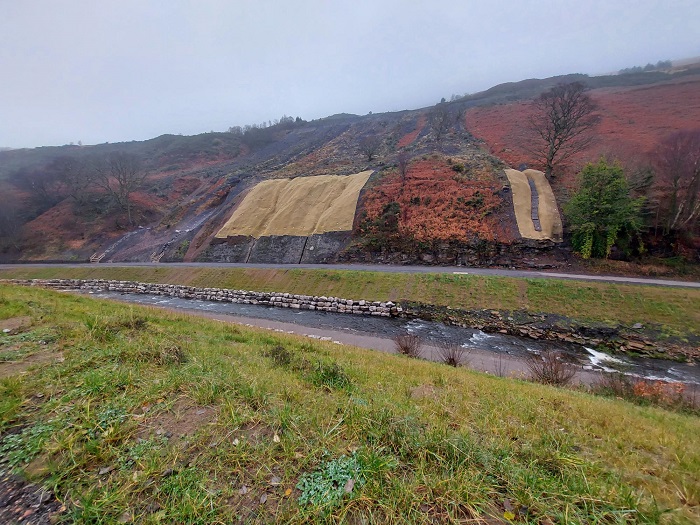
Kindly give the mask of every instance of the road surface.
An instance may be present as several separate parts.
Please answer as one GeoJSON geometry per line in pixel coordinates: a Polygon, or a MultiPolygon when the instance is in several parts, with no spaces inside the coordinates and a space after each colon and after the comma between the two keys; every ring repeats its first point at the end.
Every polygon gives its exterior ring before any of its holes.
{"type": "MultiPolygon", "coordinates": [[[[700,282],[645,278],[566,273],[545,271],[514,270],[500,269],[474,268],[459,266],[414,266],[363,264],[253,264],[231,263],[161,263],[138,262],[134,263],[100,263],[99,267],[183,267],[228,268],[283,269],[307,269],[364,271],[399,273],[421,273],[466,274],[523,278],[538,278],[559,279],[626,284],[676,287],[700,289],[700,282]]],[[[7,268],[42,267],[84,267],[86,264],[68,264],[60,263],[52,264],[39,263],[35,264],[0,264],[0,269],[7,268]]]]}

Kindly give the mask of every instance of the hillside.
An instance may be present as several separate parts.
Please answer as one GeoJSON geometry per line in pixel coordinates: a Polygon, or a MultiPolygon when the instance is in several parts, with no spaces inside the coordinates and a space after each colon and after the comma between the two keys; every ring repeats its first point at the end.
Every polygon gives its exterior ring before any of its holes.
{"type": "MultiPolygon", "coordinates": [[[[674,131],[696,127],[700,119],[700,75],[690,75],[680,78],[651,85],[592,89],[590,94],[598,106],[598,112],[602,117],[596,131],[597,138],[590,148],[577,156],[572,162],[571,173],[576,172],[581,163],[602,155],[610,155],[626,160],[642,157],[651,153],[661,140],[674,131]]],[[[466,114],[466,125],[469,131],[486,143],[490,152],[512,165],[531,162],[523,132],[531,115],[531,109],[528,102],[522,101],[508,104],[478,107],[469,109],[466,114]]]]}
{"type": "MultiPolygon", "coordinates": [[[[700,119],[700,73],[691,65],[683,69],[602,76],[571,75],[509,83],[430,108],[365,116],[339,114],[309,122],[285,117],[270,126],[249,126],[194,136],[167,135],[141,142],[0,151],[0,187],[6,203],[0,216],[0,256],[5,260],[88,260],[91,256],[102,261],[191,261],[330,262],[338,260],[521,266],[566,265],[571,255],[546,236],[540,243],[523,237],[516,220],[511,183],[504,170],[526,164],[538,168],[526,152],[522,132],[530,114],[529,100],[560,82],[586,81],[601,117],[593,146],[573,160],[566,175],[554,181],[553,193],[559,200],[567,198],[580,165],[605,153],[631,163],[642,163],[658,142],[674,130],[693,127],[700,119]],[[254,242],[250,236],[216,236],[250,193],[266,180],[322,176],[309,182],[311,188],[324,177],[350,175],[366,171],[372,175],[359,193],[351,229],[307,235],[270,235],[254,242]],[[116,154],[138,158],[145,181],[128,194],[128,208],[118,202],[114,177],[106,184],[76,185],[76,174],[94,173],[116,154]]],[[[305,204],[289,203],[303,212],[305,204]]]]}

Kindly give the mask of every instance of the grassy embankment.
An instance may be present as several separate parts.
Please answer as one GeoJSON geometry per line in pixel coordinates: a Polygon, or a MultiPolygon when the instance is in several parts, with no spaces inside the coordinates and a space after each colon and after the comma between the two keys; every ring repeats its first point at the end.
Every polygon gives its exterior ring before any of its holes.
{"type": "Polygon", "coordinates": [[[577,320],[613,324],[651,323],[660,325],[667,334],[700,334],[700,290],[545,279],[525,279],[469,275],[433,274],[402,274],[337,270],[221,269],[186,267],[119,267],[85,266],[72,268],[49,267],[39,268],[0,269],[0,278],[100,278],[265,291],[275,291],[315,295],[329,295],[356,299],[401,301],[405,300],[466,309],[477,308],[551,313],[563,315],[577,320]]]}
{"type": "Polygon", "coordinates": [[[68,523],[228,523],[236,521],[266,523],[462,523],[492,514],[504,523],[696,523],[700,516],[700,449],[694,445],[700,432],[700,418],[478,373],[431,363],[148,309],[37,289],[0,286],[0,319],[25,317],[25,327],[14,335],[0,334],[0,454],[7,468],[19,469],[31,480],[46,484],[67,506],[61,516],[68,523]]]}

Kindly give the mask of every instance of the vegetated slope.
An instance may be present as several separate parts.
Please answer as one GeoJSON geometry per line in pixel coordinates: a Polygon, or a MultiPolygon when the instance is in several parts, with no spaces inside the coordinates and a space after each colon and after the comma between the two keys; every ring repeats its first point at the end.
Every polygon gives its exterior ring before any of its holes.
{"type": "Polygon", "coordinates": [[[438,364],[175,314],[46,291],[3,286],[0,319],[25,317],[20,333],[1,334],[4,351],[0,374],[8,375],[0,384],[0,447],[4,469],[13,469],[37,484],[47,483],[66,505],[54,517],[71,523],[118,522],[230,523],[235,521],[301,523],[461,523],[469,521],[552,523],[665,523],[697,523],[699,449],[691,445],[700,431],[698,417],[468,371],[438,364]]]}
{"type": "Polygon", "coordinates": [[[167,135],[143,142],[0,151],[0,182],[3,198],[11,204],[0,217],[0,237],[10,235],[0,247],[4,259],[40,260],[44,259],[85,260],[94,253],[105,261],[192,260],[203,253],[232,214],[245,191],[265,179],[321,175],[346,175],[367,170],[375,171],[361,197],[354,231],[356,243],[342,258],[371,260],[461,262],[472,264],[517,264],[507,249],[518,237],[501,158],[513,167],[530,160],[518,146],[519,131],[527,120],[527,103],[477,107],[494,103],[528,98],[561,81],[582,80],[605,88],[592,91],[604,116],[593,155],[611,151],[619,156],[647,150],[665,132],[698,120],[698,82],[690,70],[673,76],[661,72],[601,77],[574,75],[506,84],[438,106],[453,116],[468,109],[465,119],[451,123],[438,141],[431,115],[435,108],[364,116],[341,114],[310,122],[286,120],[270,127],[184,137],[167,135]],[[139,156],[148,175],[145,184],[131,195],[135,222],[129,225],[123,209],[113,206],[106,192],[96,189],[83,205],[65,196],[47,206],[29,206],[29,213],[10,215],[7,211],[32,201],[32,188],[21,189],[6,180],[39,174],[52,159],[65,155],[81,159],[99,158],[118,151],[139,156]],[[399,153],[406,154],[408,170],[399,175],[399,153]],[[470,132],[485,140],[493,156],[483,151],[470,132]],[[631,88],[609,87],[624,84],[646,84],[662,80],[666,83],[631,88]],[[376,141],[376,150],[367,154],[362,145],[376,141]]]}
{"type": "MultiPolygon", "coordinates": [[[[500,161],[482,152],[456,118],[459,108],[451,107],[453,120],[438,144],[434,139],[424,111],[417,111],[365,116],[339,115],[311,122],[299,122],[284,128],[273,127],[257,131],[251,139],[246,133],[239,136],[235,157],[208,158],[206,162],[196,159],[188,164],[173,165],[165,154],[150,153],[145,165],[149,173],[144,186],[131,195],[137,223],[130,227],[121,209],[109,207],[108,195],[98,190],[94,192],[90,206],[79,208],[67,197],[25,225],[21,256],[26,260],[47,259],[86,259],[93,253],[104,261],[155,260],[179,260],[197,257],[231,216],[245,191],[263,180],[319,175],[347,175],[367,170],[374,172],[372,185],[390,187],[399,151],[405,152],[410,166],[408,177],[413,190],[420,192],[424,210],[410,221],[412,228],[401,230],[407,241],[428,241],[432,234],[438,240],[459,236],[464,241],[482,240],[497,242],[508,239],[500,230],[489,231],[499,221],[480,223],[477,218],[503,212],[502,222],[512,221],[507,209],[507,197],[494,195],[502,189],[504,178],[500,161]],[[451,202],[441,202],[442,195],[461,187],[451,202]],[[369,156],[361,145],[370,139],[377,144],[369,156]],[[470,219],[455,230],[457,223],[466,217],[464,207],[474,209],[470,219]],[[450,162],[463,167],[464,173],[446,171],[450,162]],[[432,195],[436,196],[432,206],[427,205],[432,195]],[[433,168],[437,168],[436,177],[431,176],[433,168]],[[487,207],[478,211],[483,201],[487,207]]],[[[407,217],[410,203],[401,201],[407,217]]],[[[220,134],[213,134],[210,140],[217,141],[220,134]]],[[[236,142],[229,137],[227,145],[236,142]]],[[[394,199],[390,191],[385,196],[394,199]]]]}
{"type": "Polygon", "coordinates": [[[479,238],[486,241],[509,242],[514,240],[508,228],[500,226],[498,212],[501,206],[507,206],[507,200],[498,195],[502,187],[497,174],[498,167],[488,166],[466,166],[457,158],[434,155],[416,161],[409,166],[404,180],[400,173],[392,172],[379,181],[366,192],[362,206],[360,230],[364,236],[369,237],[368,242],[384,243],[388,240],[398,242],[403,240],[430,243],[434,241],[464,241],[471,238],[479,238]]]}
{"type": "Polygon", "coordinates": [[[139,156],[148,170],[175,171],[197,166],[218,163],[236,158],[241,150],[240,138],[230,133],[212,132],[191,136],[166,134],[149,140],[91,145],[73,145],[40,147],[29,149],[25,148],[0,151],[0,180],[7,178],[19,169],[31,170],[41,168],[57,157],[66,156],[85,158],[96,156],[103,156],[116,152],[125,152],[139,156]]]}
{"type": "MultiPolygon", "coordinates": [[[[660,140],[677,130],[697,127],[700,117],[700,76],[690,75],[657,84],[634,87],[620,87],[593,89],[590,94],[599,107],[600,122],[596,129],[596,139],[589,149],[574,157],[571,162],[571,173],[578,171],[582,163],[594,160],[601,155],[608,155],[625,160],[633,160],[651,152],[660,140]]],[[[472,108],[466,112],[466,126],[476,136],[484,140],[492,153],[516,167],[522,163],[537,165],[527,150],[528,140],[525,133],[531,114],[529,102],[522,102],[472,108]]]]}

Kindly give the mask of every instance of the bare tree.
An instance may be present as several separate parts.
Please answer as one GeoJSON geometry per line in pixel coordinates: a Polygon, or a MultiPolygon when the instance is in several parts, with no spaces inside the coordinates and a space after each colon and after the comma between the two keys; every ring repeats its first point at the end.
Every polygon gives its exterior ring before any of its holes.
{"type": "Polygon", "coordinates": [[[119,152],[110,155],[102,162],[97,164],[97,183],[111,195],[119,206],[126,211],[129,224],[133,226],[131,195],[142,186],[147,173],[142,168],[139,158],[134,155],[123,152],[119,152]]]}
{"type": "Polygon", "coordinates": [[[36,209],[35,212],[37,216],[61,201],[63,197],[60,190],[60,182],[55,172],[45,167],[40,169],[21,169],[11,175],[9,178],[10,183],[17,188],[27,193],[36,209]]]}
{"type": "Polygon", "coordinates": [[[428,114],[428,121],[436,142],[440,147],[445,136],[459,118],[453,114],[444,100],[437,104],[428,114]]]}
{"type": "Polygon", "coordinates": [[[694,231],[700,224],[700,129],[679,131],[669,136],[660,144],[655,153],[655,163],[657,171],[656,193],[657,211],[656,209],[657,225],[661,226],[664,234],[683,231],[694,231]]]}
{"type": "Polygon", "coordinates": [[[5,250],[9,248],[19,249],[19,243],[21,228],[24,221],[22,220],[20,207],[12,200],[8,200],[0,206],[0,249],[5,250]]]}
{"type": "Polygon", "coordinates": [[[397,165],[399,174],[401,178],[402,190],[405,186],[407,181],[408,171],[410,159],[410,155],[405,151],[403,151],[398,154],[397,161],[397,165]]]}
{"type": "Polygon", "coordinates": [[[65,193],[71,198],[78,207],[82,206],[86,203],[90,193],[90,188],[95,184],[95,172],[92,168],[85,160],[67,156],[56,158],[49,167],[56,175],[63,185],[65,193]]]}
{"type": "Polygon", "coordinates": [[[534,137],[533,143],[527,149],[544,165],[546,178],[551,178],[554,171],[573,155],[586,149],[594,139],[591,131],[598,121],[598,117],[595,113],[596,106],[592,99],[585,93],[586,87],[581,81],[567,84],[560,84],[539,96],[533,103],[534,113],[529,122],[529,130],[534,137]]]}
{"type": "Polygon", "coordinates": [[[366,135],[360,139],[358,146],[361,153],[365,156],[370,163],[377,154],[381,146],[381,139],[378,135],[374,134],[369,134],[371,135],[366,135]]]}

